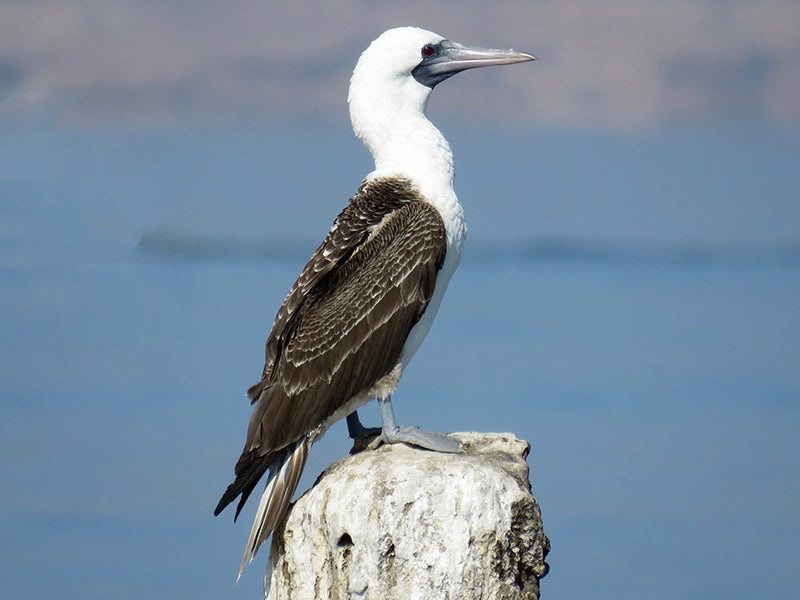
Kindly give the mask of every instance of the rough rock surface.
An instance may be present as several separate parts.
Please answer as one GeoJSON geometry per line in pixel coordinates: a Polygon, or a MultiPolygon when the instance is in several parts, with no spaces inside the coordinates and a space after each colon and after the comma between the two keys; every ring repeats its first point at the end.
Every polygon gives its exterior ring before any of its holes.
{"type": "Polygon", "coordinates": [[[454,433],[466,450],[460,455],[435,453],[398,444],[352,455],[328,467],[313,487],[296,502],[282,527],[275,533],[265,580],[267,600],[342,599],[508,600],[539,598],[539,580],[547,573],[548,540],[543,531],[539,507],[530,489],[526,459],[530,445],[510,434],[454,433]]]}

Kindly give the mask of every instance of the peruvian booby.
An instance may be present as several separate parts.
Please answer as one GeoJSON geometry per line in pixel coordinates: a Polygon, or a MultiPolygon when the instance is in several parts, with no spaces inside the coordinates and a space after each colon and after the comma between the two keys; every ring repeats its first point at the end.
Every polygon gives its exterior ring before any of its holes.
{"type": "Polygon", "coordinates": [[[430,328],[449,281],[460,260],[466,229],[462,208],[453,189],[453,157],[447,141],[425,115],[426,103],[434,86],[462,70],[534,60],[531,55],[510,50],[469,48],[417,27],[400,27],[383,32],[360,56],[351,79],[348,101],[353,130],[374,157],[375,170],[367,175],[301,273],[278,312],[266,344],[266,360],[260,381],[246,392],[254,406],[247,431],[245,447],[235,467],[235,480],[226,490],[214,512],[215,516],[240,495],[235,519],[261,477],[269,470],[266,488],[260,501],[239,572],[286,515],[311,446],[334,422],[346,416],[351,437],[366,432],[354,411],[372,398],[379,400],[383,422],[379,440],[384,443],[405,442],[436,451],[459,452],[459,443],[443,434],[395,424],[390,398],[402,374],[430,328]]]}

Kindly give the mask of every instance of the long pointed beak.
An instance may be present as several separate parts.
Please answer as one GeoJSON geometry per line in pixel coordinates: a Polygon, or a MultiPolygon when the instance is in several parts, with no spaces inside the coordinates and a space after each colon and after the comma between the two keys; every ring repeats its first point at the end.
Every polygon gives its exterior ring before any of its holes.
{"type": "Polygon", "coordinates": [[[517,52],[513,50],[491,49],[464,46],[453,44],[452,47],[445,48],[444,53],[445,59],[440,65],[444,72],[451,71],[456,72],[467,69],[488,66],[510,64],[535,60],[535,57],[527,53],[517,52]]]}
{"type": "Polygon", "coordinates": [[[432,87],[455,74],[464,70],[481,67],[510,64],[535,60],[535,57],[529,54],[512,50],[490,49],[464,46],[444,39],[438,46],[436,54],[425,60],[412,71],[414,77],[422,84],[432,87]]]}

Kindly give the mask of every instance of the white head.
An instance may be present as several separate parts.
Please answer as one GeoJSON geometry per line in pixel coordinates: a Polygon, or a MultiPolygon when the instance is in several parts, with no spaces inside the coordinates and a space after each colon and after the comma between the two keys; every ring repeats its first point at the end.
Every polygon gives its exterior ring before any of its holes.
{"type": "Polygon", "coordinates": [[[533,56],[508,50],[494,50],[466,47],[450,41],[435,33],[414,27],[401,27],[386,31],[370,44],[361,56],[352,75],[348,99],[351,121],[356,136],[363,141],[374,157],[377,171],[401,173],[413,177],[418,169],[429,170],[433,167],[448,170],[452,181],[452,159],[449,147],[439,131],[426,119],[425,112],[428,97],[436,84],[465,69],[533,60],[533,56]]]}
{"type": "Polygon", "coordinates": [[[400,121],[417,118],[425,113],[426,104],[432,88],[421,84],[412,76],[412,72],[422,60],[421,49],[429,44],[436,44],[445,38],[434,33],[417,28],[403,27],[388,30],[370,44],[360,57],[351,78],[348,100],[352,125],[356,136],[363,141],[375,157],[377,150],[400,121]]]}

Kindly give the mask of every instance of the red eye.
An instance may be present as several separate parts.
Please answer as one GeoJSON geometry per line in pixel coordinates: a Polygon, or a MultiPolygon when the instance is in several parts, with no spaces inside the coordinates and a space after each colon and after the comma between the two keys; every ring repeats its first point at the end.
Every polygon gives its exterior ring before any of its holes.
{"type": "Polygon", "coordinates": [[[429,45],[426,45],[422,48],[421,53],[423,57],[430,57],[434,55],[435,51],[434,47],[432,45],[428,44],[429,45]]]}

